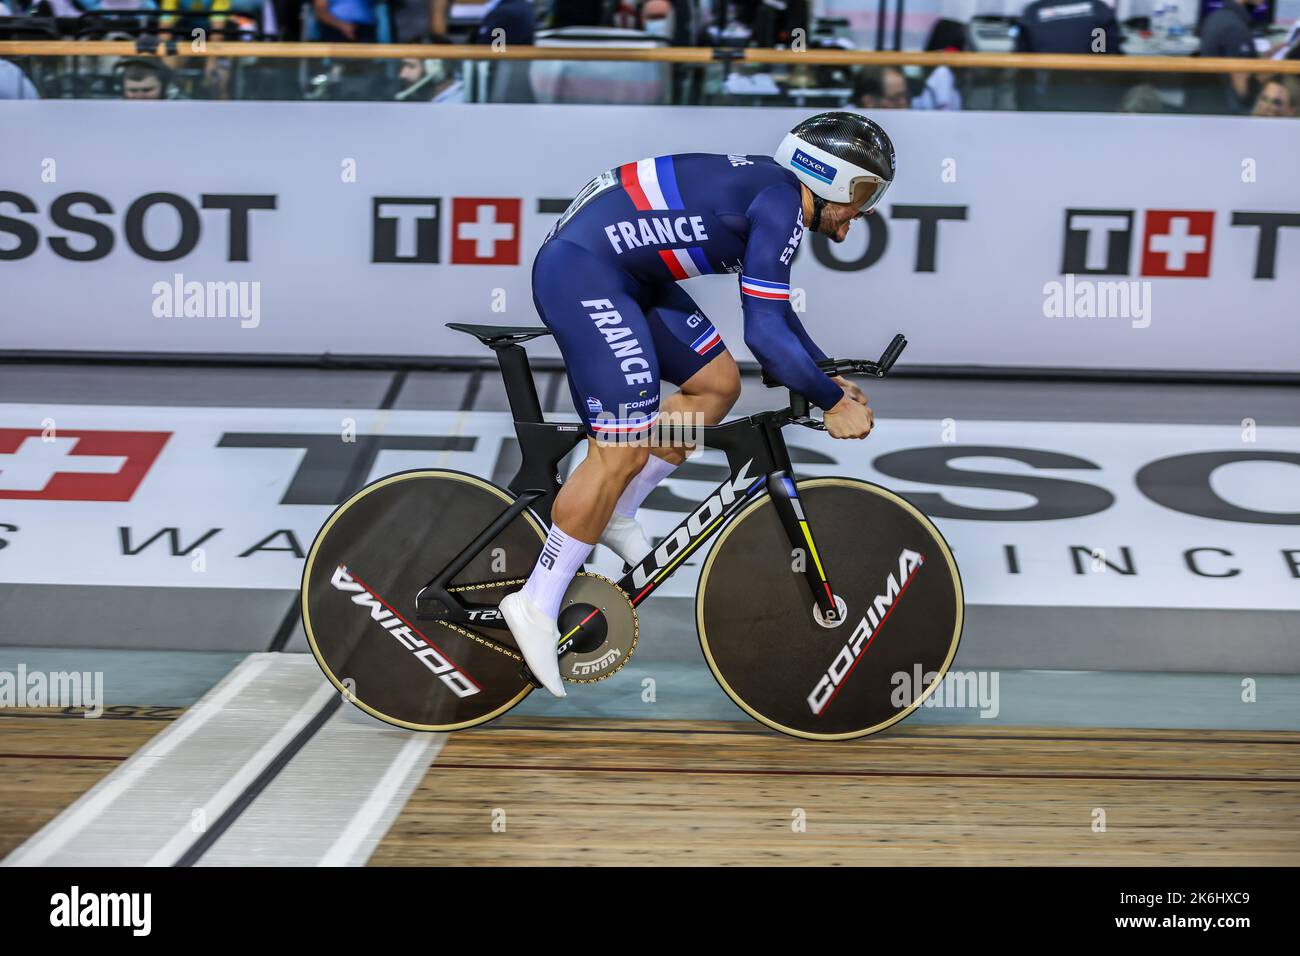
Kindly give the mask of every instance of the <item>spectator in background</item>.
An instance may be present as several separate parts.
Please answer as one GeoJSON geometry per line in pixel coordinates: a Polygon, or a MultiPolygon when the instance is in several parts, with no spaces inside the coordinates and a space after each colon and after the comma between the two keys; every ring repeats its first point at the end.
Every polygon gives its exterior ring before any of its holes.
{"type": "Polygon", "coordinates": [[[1207,57],[1256,58],[1257,54],[1253,38],[1253,22],[1245,6],[1238,0],[1225,0],[1222,6],[1208,14],[1201,22],[1199,29],[1201,41],[1200,54],[1207,57]]]}
{"type": "Polygon", "coordinates": [[[535,12],[531,0],[489,0],[479,25],[472,38],[473,43],[490,44],[499,36],[509,45],[533,45],[536,26],[535,12]]]}
{"type": "Polygon", "coordinates": [[[199,92],[202,98],[213,100],[231,100],[230,88],[231,74],[231,62],[228,58],[212,57],[202,57],[201,67],[203,74],[199,92]]]}
{"type": "Polygon", "coordinates": [[[1113,7],[1100,0],[1036,0],[1025,7],[1019,19],[1015,48],[1017,52],[1073,54],[1120,54],[1120,34],[1113,7]]]}
{"type": "Polygon", "coordinates": [[[0,59],[0,100],[29,99],[38,99],[39,95],[34,86],[21,69],[15,64],[7,60],[0,59]]]}
{"type": "Polygon", "coordinates": [[[374,0],[312,0],[321,42],[356,42],[371,43],[376,42],[377,19],[374,0]]]}
{"type": "Polygon", "coordinates": [[[1119,106],[1119,113],[1164,113],[1164,105],[1157,88],[1150,84],[1139,84],[1128,90],[1121,99],[1119,106]]]}
{"type": "MultiPolygon", "coordinates": [[[[144,10],[157,10],[159,6],[152,0],[77,0],[77,5],[87,12],[103,11],[110,12],[144,10]]],[[[169,9],[175,9],[175,4],[169,9]]]]}
{"type": "MultiPolygon", "coordinates": [[[[241,24],[238,19],[246,22],[260,13],[261,0],[158,0],[157,8],[167,15],[160,18],[158,22],[161,30],[170,31],[174,30],[188,39],[195,29],[202,29],[211,38],[220,38],[228,32],[232,34],[239,32],[241,24]]],[[[106,3],[101,0],[92,0],[99,9],[122,9],[114,3],[106,3]]],[[[151,4],[137,4],[147,9],[151,4]]],[[[86,0],[77,0],[84,4],[86,0]]]]}
{"type": "Polygon", "coordinates": [[[1265,78],[1255,102],[1252,115],[1258,117],[1297,117],[1300,113],[1300,78],[1293,75],[1278,75],[1265,78]]]}
{"type": "Polygon", "coordinates": [[[117,64],[122,70],[122,97],[128,100],[162,100],[168,98],[168,71],[162,63],[149,59],[126,59],[117,64]]]}
{"type": "Polygon", "coordinates": [[[644,0],[639,9],[640,28],[645,32],[670,41],[673,34],[674,6],[669,0],[644,0]]]}
{"type": "MultiPolygon", "coordinates": [[[[927,75],[921,93],[911,101],[914,109],[957,110],[962,109],[962,101],[955,75],[951,69],[944,64],[932,69],[927,75]]],[[[966,47],[965,25],[953,20],[939,19],[933,26],[925,47],[926,52],[963,52],[966,47]]]]}
{"type": "Polygon", "coordinates": [[[550,16],[550,28],[557,29],[572,27],[588,27],[605,25],[605,0],[554,0],[550,16]]]}
{"type": "MultiPolygon", "coordinates": [[[[431,58],[406,58],[401,61],[399,72],[400,88],[395,98],[399,102],[429,102],[433,103],[464,102],[465,97],[464,85],[459,75],[461,65],[460,61],[449,61],[431,58]]],[[[451,44],[450,38],[431,34],[429,38],[432,43],[451,44]]]]}
{"type": "MultiPolygon", "coordinates": [[[[1201,42],[1200,55],[1204,57],[1257,58],[1253,37],[1251,16],[1239,0],[1225,0],[1222,7],[1208,14],[1200,23],[1199,33],[1201,42]]],[[[1249,101],[1251,83],[1249,73],[1229,73],[1229,81],[1238,104],[1243,105],[1249,101]]]]}
{"type": "MultiPolygon", "coordinates": [[[[493,43],[495,30],[503,31],[500,35],[507,44],[533,45],[536,27],[536,17],[531,0],[489,0],[484,6],[482,19],[470,38],[470,42],[488,44],[493,43]]],[[[447,33],[448,12],[451,0],[431,0],[431,13],[432,33],[443,34],[447,33]]]]}
{"type": "Polygon", "coordinates": [[[420,43],[433,32],[431,4],[428,0],[390,0],[389,7],[391,14],[394,38],[396,43],[420,43]]]}
{"type": "MultiPolygon", "coordinates": [[[[1117,55],[1121,53],[1121,38],[1113,7],[1101,0],[1036,0],[1024,8],[1017,25],[1015,51],[1023,53],[1082,54],[1117,55]]],[[[1093,110],[1111,108],[1119,96],[1113,78],[1080,72],[1021,70],[1016,72],[1017,104],[1020,109],[1093,110]]]]}
{"type": "Polygon", "coordinates": [[[859,71],[854,80],[853,104],[863,109],[906,109],[911,105],[911,99],[906,80],[901,71],[893,67],[886,67],[878,69],[864,69],[859,71]]]}

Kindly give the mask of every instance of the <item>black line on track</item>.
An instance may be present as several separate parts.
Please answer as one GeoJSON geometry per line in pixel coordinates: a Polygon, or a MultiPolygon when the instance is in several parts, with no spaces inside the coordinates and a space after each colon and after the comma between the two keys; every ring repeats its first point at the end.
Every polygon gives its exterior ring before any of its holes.
{"type": "Polygon", "coordinates": [[[460,411],[471,411],[476,403],[481,390],[484,374],[483,370],[477,368],[471,374],[459,407],[460,411]]]}
{"type": "MultiPolygon", "coordinates": [[[[299,597],[296,593],[288,605],[268,647],[268,652],[283,652],[299,620],[299,597]]],[[[409,373],[403,369],[395,374],[389,384],[378,406],[378,410],[388,410],[392,408],[404,387],[409,373]]],[[[373,455],[360,454],[345,486],[345,498],[361,488],[366,476],[360,469],[367,467],[367,462],[373,462],[373,455]]],[[[361,441],[372,444],[376,441],[375,436],[364,436],[361,441]]]]}
{"type": "Polygon", "coordinates": [[[619,773],[727,776],[771,776],[849,778],[919,778],[987,780],[1079,780],[1102,782],[1262,783],[1300,783],[1300,777],[1195,775],[1125,774],[994,772],[818,770],[748,768],[712,768],[568,765],[548,765],[450,763],[437,761],[431,769],[438,771],[461,770],[478,771],[485,770],[584,773],[619,773]]]}
{"type": "MultiPolygon", "coordinates": [[[[1289,739],[1149,737],[1108,736],[1104,737],[1040,735],[958,734],[917,734],[904,732],[879,736],[879,740],[901,741],[923,739],[955,742],[970,741],[1007,741],[1139,743],[1187,743],[1208,746],[1220,744],[1300,746],[1300,736],[1289,739]]],[[[494,725],[471,728],[478,731],[506,732],[515,731],[567,731],[591,733],[617,733],[692,734],[761,737],[795,743],[802,742],[775,731],[739,729],[735,730],[678,728],[601,727],[584,724],[539,726],[506,724],[494,725]]],[[[811,745],[819,742],[805,741],[811,745]]]]}
{"type": "Polygon", "coordinates": [[[186,708],[176,708],[178,712],[173,716],[122,714],[111,714],[105,713],[95,718],[87,718],[83,713],[65,713],[59,712],[47,714],[36,714],[28,713],[14,714],[6,713],[0,710],[0,719],[36,719],[41,720],[58,719],[93,720],[97,721],[130,720],[173,722],[182,716],[186,708]]]}
{"type": "Polygon", "coordinates": [[[295,594],[291,600],[285,612],[268,648],[269,652],[283,652],[292,634],[299,619],[299,595],[295,594]]]}
{"type": "MultiPolygon", "coordinates": [[[[499,369],[495,357],[472,355],[434,356],[310,353],[223,353],[38,350],[0,349],[0,364],[55,364],[190,367],[240,367],[415,371],[461,371],[478,368],[494,373],[499,369]]],[[[1244,371],[1200,369],[1107,369],[997,365],[943,365],[903,363],[890,371],[891,378],[947,378],[1000,381],[1009,381],[1196,384],[1235,384],[1255,386],[1300,385],[1300,373],[1281,371],[1244,371]]],[[[561,359],[540,356],[530,360],[535,371],[564,370],[561,359]]],[[[743,374],[757,374],[757,362],[738,362],[743,374]]]]}
{"type": "MultiPolygon", "coordinates": [[[[220,816],[178,859],[175,866],[182,867],[193,866],[232,825],[324,725],[342,704],[342,695],[333,695],[321,709],[269,763],[220,816]]],[[[270,647],[273,652],[282,651],[292,632],[298,616],[298,601],[296,597],[286,611],[270,647]]],[[[407,381],[408,371],[402,370],[394,375],[379,405],[379,410],[391,409],[407,381]]],[[[356,473],[350,475],[346,493],[350,494],[359,489],[367,476],[359,470],[364,460],[374,460],[362,455],[356,473]]],[[[366,436],[366,441],[374,441],[374,436],[366,436]]]]}
{"type": "Polygon", "coordinates": [[[552,372],[546,387],[544,403],[543,407],[544,411],[551,412],[557,411],[556,407],[562,382],[566,380],[566,376],[556,372],[552,372]]]}
{"type": "Polygon", "coordinates": [[[182,855],[173,866],[179,867],[189,867],[194,865],[220,838],[324,725],[341,705],[343,700],[342,694],[334,694],[320,710],[271,761],[218,818],[182,855]]]}
{"type": "Polygon", "coordinates": [[[51,754],[41,753],[24,754],[20,753],[0,753],[0,759],[7,760],[53,760],[76,761],[116,761],[121,762],[126,760],[129,756],[117,755],[51,754]]]}

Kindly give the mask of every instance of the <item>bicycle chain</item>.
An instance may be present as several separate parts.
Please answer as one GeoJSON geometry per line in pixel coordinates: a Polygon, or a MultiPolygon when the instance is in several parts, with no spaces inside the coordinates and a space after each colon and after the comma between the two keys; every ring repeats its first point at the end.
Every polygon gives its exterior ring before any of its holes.
{"type": "MultiPolygon", "coordinates": [[[[475,633],[458,625],[443,621],[436,621],[440,625],[448,628],[517,662],[523,663],[522,656],[486,639],[475,633]]],[[[587,679],[565,677],[564,680],[571,683],[590,684],[606,679],[621,669],[630,657],[637,644],[639,633],[639,619],[633,607],[633,635],[630,648],[622,663],[613,671],[600,677],[587,679]]],[[[527,579],[520,578],[493,582],[447,587],[448,592],[461,592],[525,584],[527,579]]],[[[578,572],[584,576],[596,578],[617,589],[617,584],[603,575],[586,571],[578,572]]]]}
{"type": "Polygon", "coordinates": [[[473,632],[454,624],[443,621],[437,621],[436,623],[453,631],[469,639],[487,647],[519,663],[523,662],[522,656],[482,637],[473,632]]]}
{"type": "MultiPolygon", "coordinates": [[[[523,663],[522,656],[463,627],[446,621],[437,621],[436,623],[518,662],[523,663]]],[[[526,582],[527,578],[519,578],[493,582],[447,587],[448,592],[460,592],[521,585],[526,582]]]]}

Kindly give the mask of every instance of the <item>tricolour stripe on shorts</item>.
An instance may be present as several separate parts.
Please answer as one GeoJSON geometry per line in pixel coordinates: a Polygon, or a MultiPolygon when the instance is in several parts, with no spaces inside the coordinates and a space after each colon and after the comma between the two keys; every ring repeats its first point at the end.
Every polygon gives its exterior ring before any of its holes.
{"type": "Polygon", "coordinates": [[[713,346],[715,340],[721,337],[714,326],[709,325],[705,332],[703,333],[692,343],[691,348],[701,354],[713,346]]]}
{"type": "Polygon", "coordinates": [[[608,420],[594,421],[588,421],[592,431],[603,434],[620,434],[636,432],[645,430],[653,426],[659,415],[658,411],[654,415],[641,419],[621,422],[608,420]]]}

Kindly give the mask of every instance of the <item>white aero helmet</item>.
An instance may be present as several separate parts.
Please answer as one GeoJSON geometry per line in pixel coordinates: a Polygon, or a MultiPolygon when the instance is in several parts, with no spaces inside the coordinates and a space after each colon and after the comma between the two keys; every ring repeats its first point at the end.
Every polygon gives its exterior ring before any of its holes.
{"type": "Polygon", "coordinates": [[[780,165],[793,171],[800,181],[819,199],[825,202],[844,203],[863,201],[861,212],[869,210],[879,201],[893,180],[895,171],[895,152],[890,138],[878,124],[862,115],[841,111],[821,113],[802,121],[784,137],[773,157],[780,165]]]}

